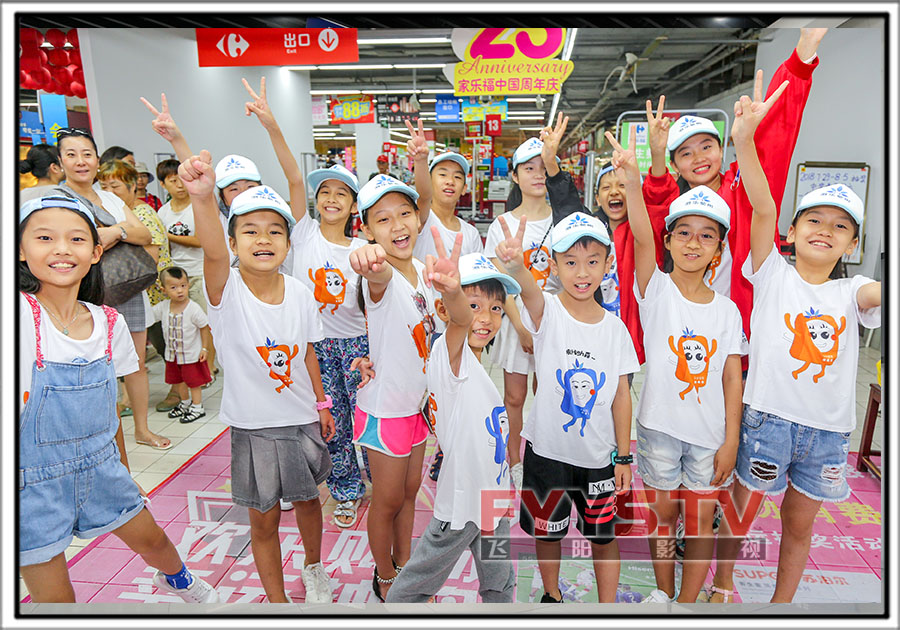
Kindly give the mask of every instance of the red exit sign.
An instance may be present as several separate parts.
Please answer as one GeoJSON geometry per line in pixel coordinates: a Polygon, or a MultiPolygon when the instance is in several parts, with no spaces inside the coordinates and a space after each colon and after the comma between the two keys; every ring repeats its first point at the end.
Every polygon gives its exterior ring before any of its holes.
{"type": "Polygon", "coordinates": [[[356,62],[359,60],[356,28],[289,29],[267,28],[197,28],[196,33],[199,67],[312,65],[356,62]]]}

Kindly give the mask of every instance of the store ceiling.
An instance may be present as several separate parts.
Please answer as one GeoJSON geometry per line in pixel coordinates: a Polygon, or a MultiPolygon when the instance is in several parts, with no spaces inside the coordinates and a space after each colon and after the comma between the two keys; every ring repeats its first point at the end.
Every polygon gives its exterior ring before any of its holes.
{"type": "MultiPolygon", "coordinates": [[[[562,15],[541,18],[540,26],[578,27],[573,53],[574,70],[563,86],[558,109],[571,117],[566,145],[604,125],[611,125],[622,111],[643,108],[645,100],[665,92],[669,108],[686,107],[752,78],[757,44],[762,29],[772,24],[779,16],[655,16],[586,14],[582,16],[562,15]],[[641,58],[622,75],[626,63],[625,52],[641,58]]],[[[326,18],[343,26],[359,28],[358,37],[362,41],[415,37],[442,38],[448,41],[434,44],[360,44],[358,65],[441,64],[457,62],[448,39],[453,27],[476,27],[503,24],[510,27],[535,26],[530,16],[489,15],[462,16],[408,15],[330,16],[326,18]]],[[[51,28],[135,28],[260,27],[301,28],[307,25],[307,17],[286,15],[230,15],[149,13],[139,14],[49,14],[20,15],[20,26],[45,30],[51,28]]],[[[414,78],[411,68],[330,70],[326,68],[310,71],[312,90],[403,90],[412,93],[414,78]]],[[[504,135],[513,141],[524,134],[532,135],[550,112],[552,95],[547,94],[539,108],[534,98],[509,104],[510,112],[530,113],[541,118],[504,122],[504,135]]],[[[434,90],[453,91],[440,67],[415,69],[415,88],[430,91],[419,95],[423,112],[434,112],[434,90]]],[[[441,135],[461,136],[463,125],[440,124],[441,135]]]]}

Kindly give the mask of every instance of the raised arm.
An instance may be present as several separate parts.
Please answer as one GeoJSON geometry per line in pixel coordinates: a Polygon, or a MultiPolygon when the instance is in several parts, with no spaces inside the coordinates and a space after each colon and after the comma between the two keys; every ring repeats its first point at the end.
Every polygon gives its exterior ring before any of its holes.
{"type": "Polygon", "coordinates": [[[408,156],[414,160],[414,171],[415,187],[418,194],[417,206],[419,210],[420,228],[420,234],[426,222],[430,211],[433,194],[430,173],[428,167],[428,148],[424,133],[423,119],[419,118],[417,123],[418,129],[414,128],[408,119],[404,121],[411,137],[407,144],[408,156]]]}
{"type": "Polygon", "coordinates": [[[277,158],[289,185],[290,204],[292,213],[296,221],[300,221],[306,213],[307,203],[306,186],[299,167],[267,102],[265,77],[261,77],[259,95],[254,91],[246,79],[242,78],[242,82],[252,101],[245,103],[245,115],[250,116],[254,113],[263,127],[268,133],[277,158]]]}
{"type": "Polygon", "coordinates": [[[568,115],[564,117],[562,112],[559,112],[555,126],[552,129],[548,124],[540,133],[540,139],[543,143],[541,155],[547,174],[548,178],[553,177],[558,174],[560,170],[556,160],[560,143],[565,133],[569,120],[568,115]]]}
{"type": "MultiPolygon", "coordinates": [[[[646,104],[648,134],[651,156],[651,165],[650,174],[656,177],[667,175],[666,158],[668,135],[671,121],[663,115],[665,96],[660,95],[657,112],[654,116],[651,100],[647,99],[646,104]]],[[[630,144],[628,148],[634,148],[630,144]]]]}
{"type": "Polygon", "coordinates": [[[536,330],[540,328],[544,307],[544,299],[542,293],[530,271],[525,267],[522,243],[528,219],[523,215],[520,220],[517,232],[513,235],[506,224],[505,217],[501,215],[498,219],[504,235],[505,239],[496,245],[495,253],[505,270],[518,282],[522,289],[521,297],[536,330]]]}
{"type": "Polygon", "coordinates": [[[635,276],[640,294],[643,296],[656,267],[656,247],[652,225],[642,194],[640,175],[635,153],[636,132],[635,125],[630,125],[629,148],[625,150],[610,132],[606,131],[606,137],[614,148],[612,163],[619,181],[625,182],[628,220],[634,239],[634,262],[635,276]]]}
{"type": "Polygon", "coordinates": [[[789,82],[784,82],[766,101],[762,101],[763,71],[759,70],[756,75],[753,100],[744,94],[734,105],[735,118],[732,128],[732,136],[744,187],[753,210],[750,239],[752,265],[753,273],[757,271],[771,251],[778,218],[777,206],[773,198],[757,152],[754,137],[761,121],[787,87],[789,82]]]}
{"type": "Polygon", "coordinates": [[[431,230],[438,256],[426,255],[425,283],[439,291],[444,305],[450,317],[445,334],[451,369],[454,375],[459,376],[462,354],[464,350],[473,318],[472,310],[461,287],[458,263],[462,246],[463,234],[457,233],[452,251],[448,258],[438,227],[432,226],[431,230]]]}
{"type": "Polygon", "coordinates": [[[382,246],[376,243],[365,245],[351,252],[349,258],[352,269],[369,282],[369,289],[370,297],[373,303],[378,303],[383,297],[392,276],[392,266],[386,263],[386,254],[382,246]]]}
{"type": "Polygon", "coordinates": [[[211,154],[206,150],[202,150],[199,156],[191,156],[179,166],[178,172],[191,198],[197,234],[204,254],[204,279],[210,304],[215,307],[220,304],[225,285],[230,272],[230,255],[226,246],[223,229],[218,217],[219,213],[214,193],[215,187],[215,174],[211,162],[211,154]]]}
{"type": "Polygon", "coordinates": [[[177,159],[183,162],[194,154],[193,153],[187,142],[171,115],[165,93],[161,93],[161,100],[162,111],[158,111],[148,100],[143,97],[139,98],[155,117],[151,124],[152,128],[162,137],[170,143],[176,155],[177,159]]]}
{"type": "Polygon", "coordinates": [[[541,156],[547,172],[546,184],[554,225],[570,214],[577,212],[590,213],[581,201],[578,191],[570,174],[559,169],[556,158],[561,140],[565,133],[569,118],[559,113],[555,127],[546,126],[541,132],[540,136],[543,143],[541,156]]]}

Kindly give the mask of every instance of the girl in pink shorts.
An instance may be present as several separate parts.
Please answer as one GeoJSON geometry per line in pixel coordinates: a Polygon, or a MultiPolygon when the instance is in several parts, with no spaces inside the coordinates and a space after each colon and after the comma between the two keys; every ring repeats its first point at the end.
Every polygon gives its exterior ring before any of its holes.
{"type": "Polygon", "coordinates": [[[376,568],[373,577],[373,591],[381,601],[410,555],[415,499],[421,481],[427,425],[421,412],[426,400],[425,366],[429,353],[429,341],[435,328],[433,293],[425,284],[423,264],[412,256],[418,230],[417,192],[390,176],[378,175],[360,189],[357,201],[364,234],[370,243],[349,253],[351,266],[361,277],[360,292],[366,314],[371,362],[375,364],[376,376],[359,393],[355,412],[354,442],[368,449],[373,491],[368,517],[368,538],[376,568]]]}

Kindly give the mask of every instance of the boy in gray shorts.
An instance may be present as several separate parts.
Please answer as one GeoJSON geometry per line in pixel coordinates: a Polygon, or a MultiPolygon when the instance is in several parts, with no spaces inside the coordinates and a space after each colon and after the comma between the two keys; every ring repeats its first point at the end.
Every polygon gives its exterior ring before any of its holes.
{"type": "Polygon", "coordinates": [[[429,420],[444,451],[444,462],[437,486],[434,515],[405,566],[398,574],[386,597],[388,603],[427,602],[441,588],[466,547],[472,550],[479,579],[479,592],[484,603],[508,603],[513,601],[514,571],[510,560],[485,560],[480,553],[482,532],[499,537],[509,537],[510,523],[503,510],[508,507],[511,491],[506,448],[509,435],[508,421],[502,398],[480,362],[482,350],[499,330],[506,295],[519,293],[521,287],[511,278],[503,274],[482,254],[469,254],[460,258],[462,236],[458,235],[449,259],[437,229],[432,227],[438,258],[427,256],[425,278],[443,295],[436,303],[436,313],[447,325],[446,332],[434,344],[427,368],[429,399],[429,420]]]}

